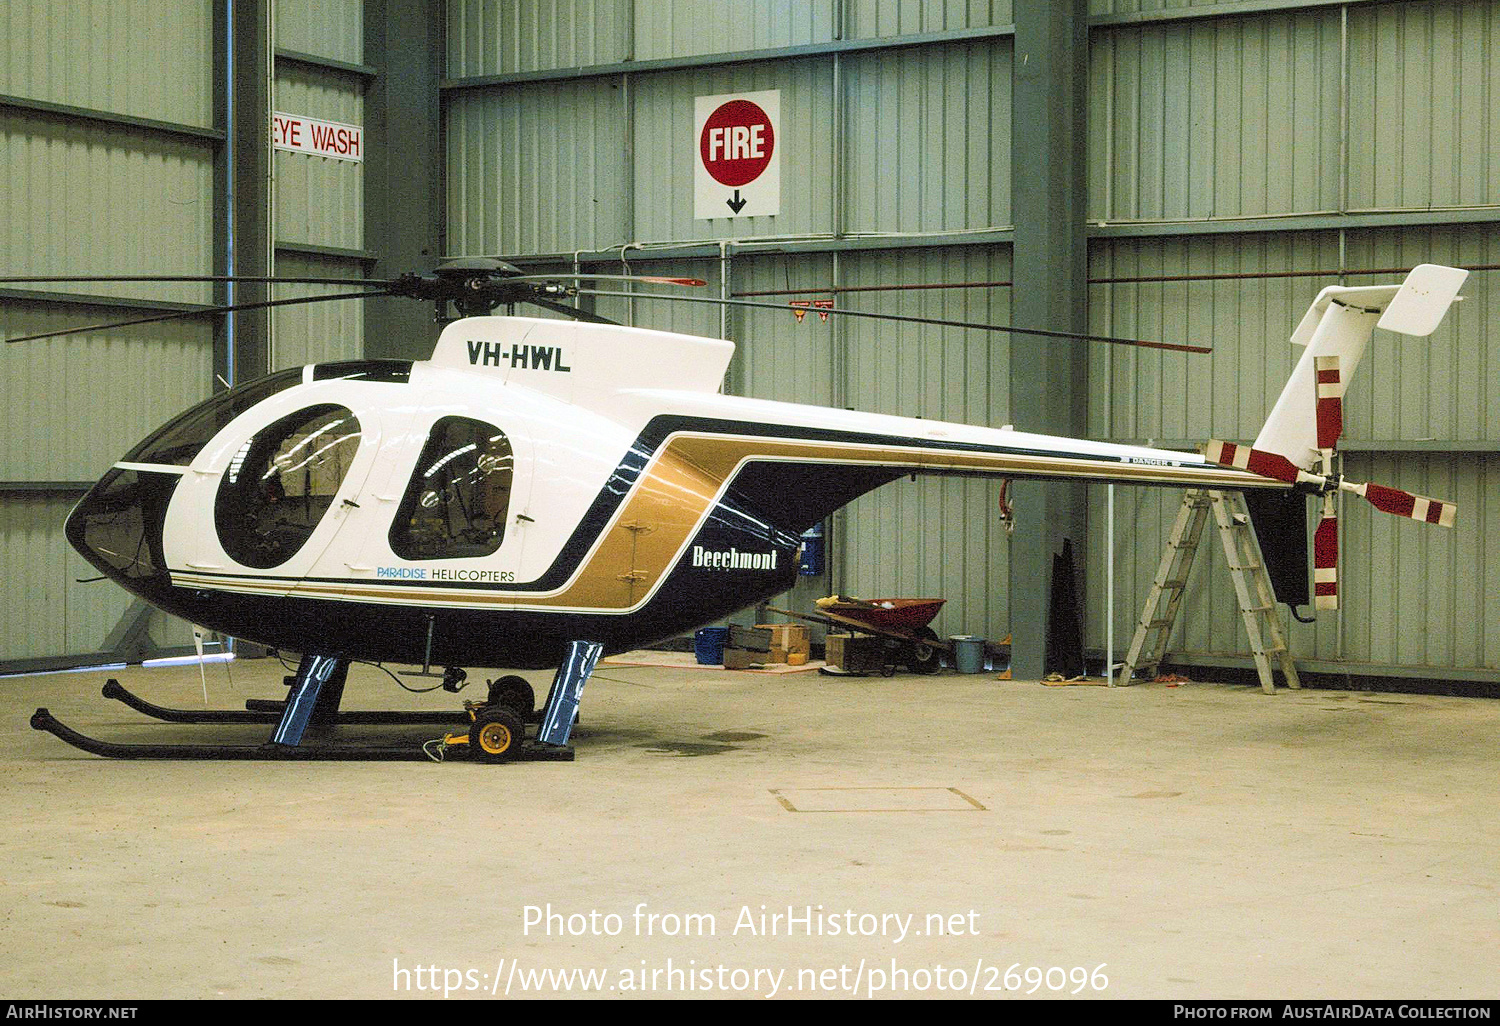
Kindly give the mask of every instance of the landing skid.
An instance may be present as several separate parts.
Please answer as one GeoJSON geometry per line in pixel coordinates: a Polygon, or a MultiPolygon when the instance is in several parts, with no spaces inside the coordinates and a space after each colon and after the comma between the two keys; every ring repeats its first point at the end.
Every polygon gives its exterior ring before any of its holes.
{"type": "Polygon", "coordinates": [[[105,741],[82,734],[61,723],[44,708],[38,708],[30,720],[32,728],[49,732],[63,741],[86,752],[109,758],[127,759],[324,761],[424,761],[428,758],[418,745],[407,748],[368,746],[336,746],[330,745],[292,746],[270,742],[259,745],[163,744],[122,744],[105,741]]]}
{"type": "MultiPolygon", "coordinates": [[[[466,714],[389,711],[339,711],[348,663],[332,656],[305,655],[291,684],[286,702],[248,701],[246,710],[189,710],[159,706],[138,697],[110,678],[102,694],[159,721],[189,724],[274,723],[271,739],[258,745],[115,743],[87,736],[64,725],[45,708],[38,708],[29,721],[34,729],[45,731],[81,750],[107,758],[132,759],[299,761],[425,761],[432,758],[421,743],[379,746],[324,742],[302,744],[308,726],[461,724],[466,714]]],[[[574,642],[560,668],[539,718],[538,739],[523,739],[506,758],[518,761],[573,761],[575,753],[568,741],[581,690],[602,650],[596,643],[574,642]]]]}
{"type": "MultiPolygon", "coordinates": [[[[135,695],[111,677],[102,689],[103,697],[116,700],[145,715],[165,722],[180,723],[278,723],[285,710],[285,701],[248,699],[245,710],[192,710],[159,706],[135,695]]],[[[353,725],[451,725],[465,720],[463,712],[345,711],[340,711],[333,723],[353,725]]]]}

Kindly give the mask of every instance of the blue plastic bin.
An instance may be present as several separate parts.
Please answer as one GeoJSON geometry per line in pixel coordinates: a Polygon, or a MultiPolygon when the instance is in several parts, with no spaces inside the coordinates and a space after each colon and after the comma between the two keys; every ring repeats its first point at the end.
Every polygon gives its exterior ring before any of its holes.
{"type": "Polygon", "coordinates": [[[701,665],[721,665],[724,661],[724,649],[728,634],[728,627],[707,627],[698,630],[695,635],[695,654],[697,663],[701,665]]]}

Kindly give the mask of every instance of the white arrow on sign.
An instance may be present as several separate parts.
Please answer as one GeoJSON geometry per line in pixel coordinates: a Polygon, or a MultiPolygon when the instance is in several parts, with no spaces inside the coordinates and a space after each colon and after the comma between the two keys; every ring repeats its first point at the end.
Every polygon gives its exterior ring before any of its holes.
{"type": "Polygon", "coordinates": [[[695,164],[695,219],[708,219],[777,215],[780,207],[780,120],[779,89],[758,92],[696,97],[695,106],[694,160],[695,164]]]}

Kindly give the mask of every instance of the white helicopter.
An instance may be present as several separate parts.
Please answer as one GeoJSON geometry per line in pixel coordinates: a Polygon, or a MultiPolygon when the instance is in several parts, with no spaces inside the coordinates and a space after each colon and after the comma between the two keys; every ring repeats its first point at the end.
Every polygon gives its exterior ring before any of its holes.
{"type": "MultiPolygon", "coordinates": [[[[727,341],[617,325],[556,300],[625,294],[580,285],[613,276],[528,276],[497,260],[466,260],[443,265],[435,274],[366,283],[375,290],[252,305],[269,306],[363,295],[401,295],[460,306],[426,361],[364,360],[290,368],[229,389],[179,415],[125,454],[73,509],[65,529],[72,546],[107,576],[159,608],[217,632],[304,654],[284,703],[250,702],[247,711],[176,711],[146,703],[112,681],[103,692],[157,718],[182,722],[274,722],[272,737],[262,745],[115,744],[78,734],[39,708],[31,724],[90,752],[113,757],[252,759],[424,758],[420,747],[372,748],[302,742],[310,724],[453,721],[447,715],[338,711],[351,659],[448,667],[443,686],[457,691],[466,665],[559,666],[542,710],[519,676],[492,682],[485,703],[465,703],[469,729],[446,735],[443,745],[485,759],[572,758],[568,742],[582,689],[600,656],[672,637],[788,590],[795,581],[800,533],[864,492],[912,474],[1068,479],[1322,495],[1325,516],[1315,534],[1315,591],[1320,609],[1337,602],[1334,493],[1350,490],[1390,513],[1451,527],[1453,504],[1335,476],[1332,459],[1341,429],[1341,395],[1375,326],[1421,336],[1435,330],[1468,272],[1421,264],[1400,285],[1323,288],[1291,338],[1306,348],[1253,447],[1210,441],[1205,455],[724,395],[719,392],[734,346],[727,341]],[[528,302],[580,318],[576,321],[485,315],[501,303],[528,302]]],[[[1303,532],[1301,498],[1283,507],[1303,532]]],[[[702,285],[694,279],[635,278],[657,284],[702,285]]]]}

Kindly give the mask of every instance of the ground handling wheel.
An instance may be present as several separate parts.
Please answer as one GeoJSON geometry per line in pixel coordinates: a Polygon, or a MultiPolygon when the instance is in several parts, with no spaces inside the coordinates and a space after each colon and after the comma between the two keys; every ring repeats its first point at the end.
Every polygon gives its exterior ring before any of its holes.
{"type": "Polygon", "coordinates": [[[497,705],[485,707],[477,711],[469,732],[469,748],[471,756],[478,760],[490,762],[507,762],[516,755],[525,739],[524,725],[519,715],[512,709],[497,705]]]}
{"type": "Polygon", "coordinates": [[[508,708],[514,712],[526,723],[535,718],[535,693],[530,684],[522,677],[515,675],[507,675],[489,683],[487,706],[508,708]]]}
{"type": "Polygon", "coordinates": [[[918,640],[908,646],[905,661],[912,673],[929,674],[937,672],[941,666],[942,649],[936,643],[939,636],[929,627],[924,626],[915,632],[918,640]]]}

